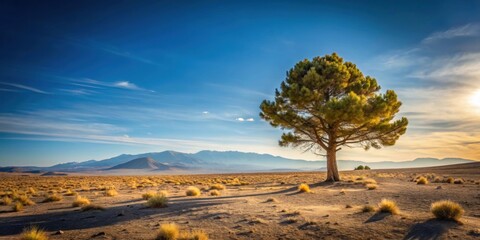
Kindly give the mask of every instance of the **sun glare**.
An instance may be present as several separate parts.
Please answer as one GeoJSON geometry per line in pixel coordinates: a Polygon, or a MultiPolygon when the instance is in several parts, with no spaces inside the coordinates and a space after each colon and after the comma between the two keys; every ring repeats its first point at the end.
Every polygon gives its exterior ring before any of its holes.
{"type": "Polygon", "coordinates": [[[480,110],[480,90],[478,90],[471,96],[470,100],[471,104],[477,108],[476,110],[480,110]]]}

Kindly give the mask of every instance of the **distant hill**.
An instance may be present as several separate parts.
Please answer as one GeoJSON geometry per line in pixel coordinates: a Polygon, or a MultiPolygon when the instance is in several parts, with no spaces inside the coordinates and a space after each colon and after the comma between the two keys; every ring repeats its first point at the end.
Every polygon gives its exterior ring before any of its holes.
{"type": "Polygon", "coordinates": [[[157,162],[151,158],[149,157],[142,157],[140,158],[134,159],[125,163],[120,164],[108,169],[108,170],[129,169],[140,169],[159,170],[170,170],[171,168],[170,166],[157,162]]]}
{"type": "MultiPolygon", "coordinates": [[[[323,171],[327,168],[325,160],[315,161],[310,161],[295,159],[290,159],[268,154],[249,153],[234,151],[211,151],[205,150],[192,154],[172,151],[156,152],[137,154],[124,154],[114,157],[102,160],[90,160],[83,162],[71,162],[59,164],[49,167],[0,167],[0,172],[26,172],[30,171],[41,172],[71,172],[94,171],[129,169],[162,170],[166,171],[178,169],[186,170],[197,173],[214,172],[218,173],[226,172],[283,171],[323,171]]],[[[432,158],[418,158],[412,161],[392,162],[394,161],[367,162],[351,160],[339,160],[338,165],[340,170],[352,170],[359,165],[367,165],[374,169],[412,168],[425,167],[431,167],[476,162],[472,160],[457,158],[446,158],[442,159],[432,158]]]]}

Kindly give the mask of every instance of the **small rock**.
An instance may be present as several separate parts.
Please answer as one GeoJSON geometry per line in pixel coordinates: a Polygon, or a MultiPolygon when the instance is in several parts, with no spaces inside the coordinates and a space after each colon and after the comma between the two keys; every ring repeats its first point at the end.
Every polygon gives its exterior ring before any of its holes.
{"type": "Polygon", "coordinates": [[[58,231],[53,234],[56,235],[60,235],[64,234],[64,231],[60,230],[58,230],[58,231]]]}
{"type": "Polygon", "coordinates": [[[441,186],[437,186],[436,189],[443,189],[443,187],[441,186]]]}

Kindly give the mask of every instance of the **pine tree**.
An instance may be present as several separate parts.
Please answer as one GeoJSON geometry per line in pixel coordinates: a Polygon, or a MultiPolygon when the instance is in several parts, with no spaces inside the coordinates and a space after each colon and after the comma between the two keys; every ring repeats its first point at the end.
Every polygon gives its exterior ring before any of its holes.
{"type": "Polygon", "coordinates": [[[359,146],[367,150],[373,147],[378,149],[384,146],[392,146],[406,131],[408,120],[404,117],[394,120],[395,114],[399,112],[401,104],[393,90],[388,90],[384,93],[379,93],[380,87],[374,78],[365,75],[351,62],[346,62],[335,53],[328,55],[298,62],[287,74],[286,80],[281,83],[280,90],[276,89],[274,101],[264,100],[260,106],[261,111],[260,116],[273,126],[284,130],[278,145],[283,146],[299,147],[307,151],[312,151],[327,158],[327,181],[340,181],[336,159],[336,152],[340,150],[342,146],[354,147],[359,146]]]}

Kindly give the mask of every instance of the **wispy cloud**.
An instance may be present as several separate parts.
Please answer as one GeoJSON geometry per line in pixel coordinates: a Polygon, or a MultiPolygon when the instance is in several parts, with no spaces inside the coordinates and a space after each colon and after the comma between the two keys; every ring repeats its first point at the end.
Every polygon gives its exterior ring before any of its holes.
{"type": "MultiPolygon", "coordinates": [[[[1,86],[2,85],[13,87],[19,89],[26,90],[32,92],[43,94],[48,94],[48,92],[43,91],[39,89],[33,87],[20,84],[4,82],[0,82],[1,86]]],[[[8,90],[7,88],[6,90],[8,90]]]]}
{"type": "Polygon", "coordinates": [[[480,24],[479,24],[470,23],[459,27],[452,28],[445,31],[442,31],[436,32],[423,39],[422,43],[431,43],[437,41],[446,39],[450,39],[460,37],[476,36],[480,35],[480,24]]]}
{"type": "Polygon", "coordinates": [[[61,37],[58,39],[63,39],[64,41],[73,45],[85,48],[102,51],[110,54],[129,59],[135,61],[152,65],[159,66],[161,65],[152,60],[139,55],[130,51],[125,50],[109,44],[99,42],[94,40],[69,37],[61,37]]]}
{"type": "Polygon", "coordinates": [[[375,65],[380,61],[382,68],[380,69],[385,69],[389,70],[403,68],[415,65],[421,64],[427,61],[427,58],[418,56],[418,53],[421,52],[421,48],[415,47],[414,48],[410,48],[392,51],[386,54],[384,54],[376,58],[375,65]]]}
{"type": "Polygon", "coordinates": [[[234,150],[249,149],[250,144],[259,144],[261,141],[253,137],[246,139],[239,137],[228,139],[228,145],[226,142],[228,138],[201,138],[193,139],[150,137],[144,137],[132,136],[128,129],[110,124],[88,121],[79,121],[79,119],[57,118],[58,114],[51,112],[52,114],[47,117],[35,113],[29,114],[4,114],[0,115],[0,132],[16,134],[15,139],[22,139],[48,141],[68,141],[130,145],[153,146],[161,147],[167,149],[190,151],[209,149],[228,150],[234,150]]]}
{"type": "Polygon", "coordinates": [[[88,89],[58,89],[59,91],[74,95],[90,95],[98,93],[97,91],[93,91],[88,89]]]}
{"type": "Polygon", "coordinates": [[[228,91],[236,94],[252,96],[257,96],[265,98],[269,98],[273,96],[273,94],[269,94],[261,92],[256,90],[244,88],[237,86],[233,86],[220,84],[214,83],[206,83],[207,86],[212,87],[219,89],[223,91],[228,91]]]}
{"type": "Polygon", "coordinates": [[[134,84],[127,81],[120,81],[115,83],[114,82],[114,86],[122,88],[130,89],[135,90],[139,90],[141,89],[134,84]]]}
{"type": "Polygon", "coordinates": [[[420,69],[416,70],[410,75],[411,77],[422,78],[444,81],[450,81],[450,77],[480,77],[480,52],[471,52],[469,53],[458,53],[452,56],[446,56],[433,58],[428,61],[428,64],[424,64],[420,69]]]}
{"type": "Polygon", "coordinates": [[[252,118],[244,118],[240,117],[235,119],[238,121],[241,122],[252,122],[256,121],[252,118]]]}
{"type": "Polygon", "coordinates": [[[69,81],[71,85],[86,87],[91,88],[96,88],[98,89],[103,87],[110,88],[116,88],[132,90],[141,91],[155,92],[155,91],[142,88],[131,82],[127,81],[123,81],[111,82],[101,81],[89,78],[76,78],[58,77],[64,79],[65,79],[69,81]]]}

